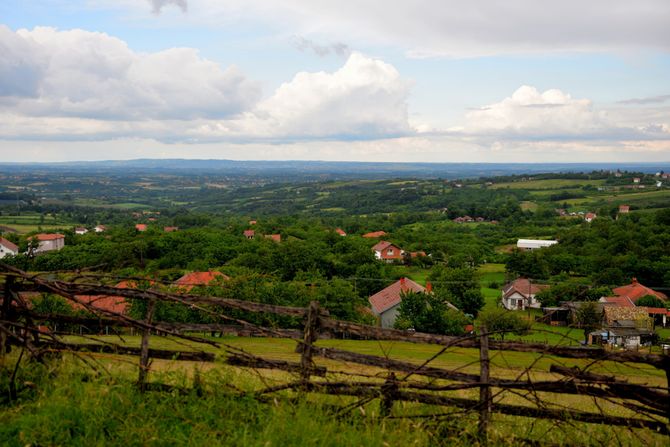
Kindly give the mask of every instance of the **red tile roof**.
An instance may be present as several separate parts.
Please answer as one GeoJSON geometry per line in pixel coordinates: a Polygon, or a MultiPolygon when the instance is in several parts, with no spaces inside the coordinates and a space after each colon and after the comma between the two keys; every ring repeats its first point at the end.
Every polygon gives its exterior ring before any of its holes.
{"type": "Polygon", "coordinates": [[[27,238],[30,239],[35,238],[40,241],[48,241],[60,239],[63,239],[65,236],[62,234],[54,233],[56,234],[47,234],[41,233],[43,234],[38,234],[32,237],[27,238]]]}
{"type": "Polygon", "coordinates": [[[372,250],[380,253],[380,259],[402,259],[402,250],[397,246],[387,241],[380,241],[372,247],[372,250]],[[393,254],[388,254],[386,250],[393,249],[393,254]]]}
{"type": "Polygon", "coordinates": [[[279,234],[274,234],[270,235],[265,235],[265,238],[273,240],[275,242],[281,242],[281,235],[279,234]]]}
{"type": "MultiPolygon", "coordinates": [[[[128,310],[129,305],[125,298],[117,296],[95,295],[77,295],[76,298],[98,309],[123,314],[128,310]]],[[[74,304],[72,308],[79,309],[85,309],[84,305],[74,304]]]]}
{"type": "Polygon", "coordinates": [[[173,232],[178,231],[178,227],[174,226],[167,226],[165,227],[164,228],[164,232],[173,232]]]}
{"type": "Polygon", "coordinates": [[[175,282],[174,284],[187,291],[190,291],[194,287],[208,285],[219,278],[223,280],[229,280],[230,278],[226,275],[217,271],[206,271],[204,272],[192,272],[184,275],[175,282]]]}
{"type": "Polygon", "coordinates": [[[635,302],[644,296],[649,295],[655,296],[664,301],[666,301],[668,298],[664,293],[658,292],[639,283],[634,277],[631,284],[613,289],[613,293],[618,296],[626,297],[630,298],[634,302],[635,302]]]}
{"type": "Polygon", "coordinates": [[[413,291],[419,293],[425,292],[425,288],[408,278],[401,278],[401,279],[392,284],[379,292],[369,297],[369,301],[372,307],[373,312],[380,314],[395,306],[401,302],[401,292],[413,291]]]}
{"type": "Polygon", "coordinates": [[[0,245],[2,245],[11,251],[16,252],[18,252],[19,247],[10,241],[1,237],[0,238],[0,245]]]}
{"type": "Polygon", "coordinates": [[[549,286],[532,283],[526,278],[519,278],[506,285],[503,289],[504,298],[516,292],[520,294],[525,297],[528,297],[528,295],[535,295],[549,286]]]}
{"type": "Polygon", "coordinates": [[[620,307],[635,307],[635,305],[631,299],[627,297],[623,296],[616,296],[612,297],[603,297],[602,301],[603,303],[620,307]]]}
{"type": "Polygon", "coordinates": [[[346,232],[344,232],[341,228],[337,228],[336,227],[335,232],[341,236],[345,236],[347,235],[346,232]]]}
{"type": "Polygon", "coordinates": [[[622,213],[628,213],[630,208],[630,206],[628,205],[620,205],[619,208],[619,212],[622,213]]]}
{"type": "Polygon", "coordinates": [[[377,232],[372,232],[362,235],[363,238],[376,238],[381,237],[387,235],[387,233],[383,231],[375,231],[377,232]]]}
{"type": "Polygon", "coordinates": [[[145,224],[136,224],[135,227],[136,230],[139,231],[146,231],[147,229],[147,225],[145,224]]]}
{"type": "Polygon", "coordinates": [[[244,234],[245,237],[254,237],[255,233],[255,231],[253,230],[245,230],[243,234],[244,234]]]}

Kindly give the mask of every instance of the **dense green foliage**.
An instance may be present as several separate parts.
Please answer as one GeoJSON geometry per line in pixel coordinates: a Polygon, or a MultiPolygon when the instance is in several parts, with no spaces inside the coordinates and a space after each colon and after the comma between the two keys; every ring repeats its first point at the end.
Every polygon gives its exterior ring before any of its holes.
{"type": "Polygon", "coordinates": [[[401,296],[402,300],[399,307],[399,312],[395,327],[399,329],[413,329],[420,332],[433,333],[447,335],[462,335],[469,320],[460,312],[451,309],[447,306],[446,301],[436,294],[426,293],[417,293],[411,292],[403,292],[401,296]]]}
{"type": "Polygon", "coordinates": [[[503,340],[507,334],[523,335],[527,334],[531,328],[530,322],[525,319],[518,312],[510,311],[500,308],[491,308],[485,310],[480,313],[476,321],[477,329],[483,326],[486,327],[487,332],[491,333],[493,337],[503,340]]]}

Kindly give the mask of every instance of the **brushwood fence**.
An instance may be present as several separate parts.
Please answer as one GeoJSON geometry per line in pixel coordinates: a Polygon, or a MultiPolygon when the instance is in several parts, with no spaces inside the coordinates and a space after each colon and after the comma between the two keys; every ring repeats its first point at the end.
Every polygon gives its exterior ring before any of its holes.
{"type": "Polygon", "coordinates": [[[612,375],[593,373],[591,367],[608,362],[630,365],[647,365],[664,372],[670,382],[670,356],[633,351],[614,351],[601,347],[567,346],[495,340],[485,327],[479,327],[476,334],[456,337],[388,329],[334,319],[314,301],[306,308],[282,306],[208,296],[105,286],[85,275],[75,275],[74,280],[64,281],[31,274],[0,263],[0,276],[5,278],[0,312],[0,356],[17,347],[37,360],[51,354],[66,352],[77,353],[96,352],[139,357],[138,387],[143,391],[171,387],[149,381],[151,359],[169,359],[180,361],[213,362],[217,357],[214,353],[202,350],[171,350],[150,348],[152,335],[169,336],[175,339],[219,348],[225,352],[224,363],[238,367],[279,370],[295,374],[295,380],[264,388],[253,393],[256,398],[264,399],[267,395],[289,390],[351,397],[353,402],[343,408],[356,408],[378,399],[382,415],[390,417],[413,417],[394,413],[394,403],[403,401],[454,409],[459,413],[478,414],[480,436],[485,438],[493,414],[551,420],[559,422],[598,424],[651,430],[670,435],[670,400],[669,387],[635,384],[612,375]],[[419,364],[387,357],[353,352],[316,344],[322,338],[351,338],[439,345],[439,351],[419,364]],[[204,332],[294,339],[301,360],[295,362],[265,358],[212,338],[197,335],[204,332]],[[188,324],[154,321],[154,310],[157,302],[178,303],[211,315],[227,324],[188,324]],[[26,291],[54,294],[89,312],[91,317],[36,313],[22,296],[26,291]],[[494,377],[491,372],[491,351],[499,353],[523,352],[536,354],[535,360],[514,378],[494,377]],[[147,302],[147,310],[144,319],[135,319],[123,314],[99,307],[79,297],[92,295],[121,297],[147,302]],[[453,348],[470,348],[478,350],[479,374],[430,365],[453,348]],[[229,311],[263,313],[298,319],[303,322],[303,330],[261,327],[231,315],[229,311]],[[315,362],[317,358],[366,366],[385,371],[384,376],[349,377],[315,362]],[[121,328],[129,328],[142,336],[139,348],[102,339],[90,334],[108,333],[110,327],[115,334],[121,328]],[[593,398],[595,411],[588,411],[561,404],[561,395],[593,398]],[[555,380],[535,380],[530,377],[532,368],[542,358],[552,362],[548,371],[555,380]],[[88,328],[78,333],[90,342],[67,341],[62,337],[72,333],[72,327],[88,328]],[[583,368],[565,366],[566,359],[589,360],[583,368]],[[457,392],[479,390],[479,396],[464,397],[457,392]],[[509,395],[523,400],[523,404],[509,403],[509,395]],[[45,331],[43,325],[48,322],[50,329],[45,331]],[[58,331],[58,327],[71,329],[58,331]]]}

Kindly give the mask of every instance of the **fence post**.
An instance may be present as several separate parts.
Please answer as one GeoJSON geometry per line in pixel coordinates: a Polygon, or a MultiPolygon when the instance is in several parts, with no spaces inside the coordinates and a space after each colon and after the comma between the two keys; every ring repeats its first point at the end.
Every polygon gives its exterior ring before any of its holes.
{"type": "Polygon", "coordinates": [[[312,358],[312,344],[318,339],[319,321],[319,305],[317,301],[313,301],[309,304],[303,336],[303,340],[301,354],[301,380],[304,382],[308,382],[313,371],[314,365],[312,358]]]}
{"type": "MultiPolygon", "coordinates": [[[[138,382],[141,393],[146,391],[146,380],[149,368],[149,345],[150,329],[144,329],[142,333],[140,356],[140,362],[138,382]]],[[[149,301],[144,323],[151,324],[152,322],[156,303],[155,299],[150,299],[149,301]]]]}
{"type": "Polygon", "coordinates": [[[489,340],[486,326],[482,325],[479,329],[480,333],[480,383],[481,381],[480,392],[479,407],[480,411],[479,420],[479,435],[482,442],[486,443],[487,435],[487,431],[490,419],[492,400],[491,391],[489,385],[489,340]]]}
{"type": "MultiPolygon", "coordinates": [[[[7,321],[11,321],[11,312],[12,290],[14,283],[14,276],[5,276],[5,285],[2,306],[0,309],[0,319],[7,321]]],[[[8,342],[5,330],[9,330],[9,327],[5,327],[3,331],[0,331],[0,356],[2,357],[2,361],[4,362],[5,356],[11,349],[8,342]]]]}
{"type": "Polygon", "coordinates": [[[399,388],[395,373],[394,372],[390,372],[382,388],[382,398],[380,408],[380,415],[383,417],[388,417],[391,413],[394,401],[396,398],[399,388]]]}

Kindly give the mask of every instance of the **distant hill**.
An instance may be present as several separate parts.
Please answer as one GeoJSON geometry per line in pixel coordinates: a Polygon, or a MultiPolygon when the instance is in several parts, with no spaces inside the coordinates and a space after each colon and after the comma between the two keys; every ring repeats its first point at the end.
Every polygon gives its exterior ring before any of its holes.
{"type": "Polygon", "coordinates": [[[86,172],[91,173],[112,173],[118,175],[146,172],[156,173],[165,172],[185,174],[190,173],[204,174],[210,173],[236,175],[285,176],[305,175],[310,177],[323,175],[331,177],[352,178],[370,177],[375,178],[402,177],[425,178],[466,178],[545,173],[591,172],[597,170],[623,170],[650,173],[662,170],[666,172],[670,171],[670,162],[666,163],[440,163],[362,162],[298,161],[252,161],[185,159],[134,159],[136,160],[67,162],[51,163],[0,163],[0,172],[25,172],[45,170],[51,173],[59,172],[66,173],[86,172]]]}

